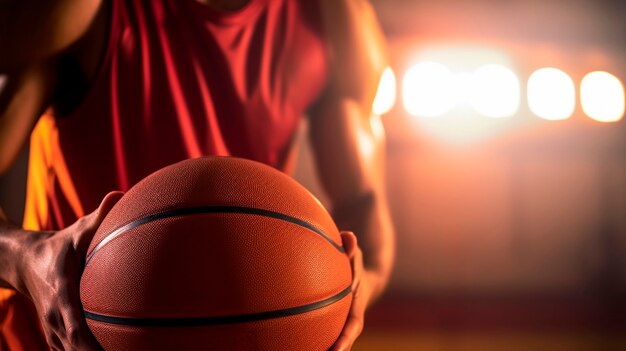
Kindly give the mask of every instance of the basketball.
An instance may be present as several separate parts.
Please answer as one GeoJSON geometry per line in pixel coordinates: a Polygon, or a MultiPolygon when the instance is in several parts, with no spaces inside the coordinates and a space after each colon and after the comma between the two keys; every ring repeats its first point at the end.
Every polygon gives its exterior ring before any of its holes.
{"type": "Polygon", "coordinates": [[[208,157],[183,161],[155,172],[132,187],[110,211],[98,229],[89,247],[80,286],[80,296],[89,328],[105,350],[327,350],[338,338],[347,318],[352,298],[351,286],[352,278],[350,262],[343,249],[340,234],[329,214],[317,199],[293,179],[279,171],[256,162],[232,157],[208,157]]]}

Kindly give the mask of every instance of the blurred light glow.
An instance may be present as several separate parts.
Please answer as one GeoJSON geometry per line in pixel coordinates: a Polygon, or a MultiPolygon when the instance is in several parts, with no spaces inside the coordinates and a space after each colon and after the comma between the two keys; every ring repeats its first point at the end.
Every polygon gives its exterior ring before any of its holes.
{"type": "Polygon", "coordinates": [[[624,87],[618,78],[607,72],[599,71],[595,71],[586,75],[581,82],[580,93],[581,102],[584,113],[591,118],[600,122],[615,122],[620,120],[624,116],[625,106],[624,87]]]}
{"type": "Polygon", "coordinates": [[[376,114],[370,115],[370,130],[363,129],[359,129],[357,136],[359,151],[368,159],[372,159],[375,155],[376,150],[377,142],[384,138],[384,125],[383,127],[381,116],[376,114]]]}
{"type": "Polygon", "coordinates": [[[406,72],[403,79],[402,90],[403,101],[405,108],[411,115],[423,117],[434,117],[442,115],[450,111],[455,105],[454,77],[450,69],[439,63],[425,61],[414,65],[406,72]]]}
{"type": "Polygon", "coordinates": [[[566,73],[556,68],[546,67],[538,70],[531,74],[527,84],[528,103],[530,108],[533,113],[542,118],[549,120],[562,120],[571,117],[575,109],[576,97],[574,82],[566,73]]]}
{"type": "Polygon", "coordinates": [[[519,110],[520,102],[520,83],[515,73],[505,66],[497,64],[487,64],[480,67],[474,72],[474,76],[471,95],[470,96],[470,102],[474,109],[479,113],[489,117],[509,117],[514,115],[519,110]]]}
{"type": "Polygon", "coordinates": [[[454,75],[454,87],[455,95],[454,95],[457,104],[470,101],[473,93],[475,81],[473,74],[465,72],[461,72],[454,75]]]}
{"type": "Polygon", "coordinates": [[[393,71],[389,66],[383,72],[381,76],[377,91],[376,96],[374,100],[372,109],[374,114],[378,115],[382,115],[390,111],[393,107],[396,101],[397,94],[396,87],[396,78],[393,71]]]}

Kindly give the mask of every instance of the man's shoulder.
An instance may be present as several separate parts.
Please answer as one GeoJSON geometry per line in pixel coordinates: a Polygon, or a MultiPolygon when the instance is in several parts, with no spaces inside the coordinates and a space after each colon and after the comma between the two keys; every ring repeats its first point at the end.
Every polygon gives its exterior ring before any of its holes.
{"type": "Polygon", "coordinates": [[[330,48],[332,72],[336,87],[342,94],[351,96],[360,100],[373,98],[372,93],[376,88],[381,74],[387,65],[387,52],[384,38],[373,8],[368,0],[319,0],[326,36],[326,40],[330,48]]]}
{"type": "Polygon", "coordinates": [[[10,70],[19,66],[39,62],[58,55],[68,49],[87,34],[108,1],[104,0],[50,0],[46,1],[32,0],[10,0],[1,2],[0,9],[0,46],[5,54],[1,55],[0,64],[0,70],[10,70]]]}

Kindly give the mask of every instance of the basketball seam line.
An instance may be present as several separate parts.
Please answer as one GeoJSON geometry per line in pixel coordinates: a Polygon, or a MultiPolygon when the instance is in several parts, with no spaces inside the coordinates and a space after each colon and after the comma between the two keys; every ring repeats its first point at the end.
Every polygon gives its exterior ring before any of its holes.
{"type": "Polygon", "coordinates": [[[341,300],[352,291],[351,286],[349,286],[337,294],[320,301],[305,305],[278,310],[247,314],[228,316],[206,317],[178,318],[145,318],[117,317],[105,315],[84,311],[85,318],[110,324],[144,327],[190,327],[220,325],[242,323],[258,321],[279,318],[300,314],[316,310],[325,307],[341,300]]]}
{"type": "Polygon", "coordinates": [[[149,223],[159,219],[196,214],[208,214],[229,213],[258,215],[262,216],[286,221],[300,226],[310,230],[322,237],[340,252],[345,253],[344,249],[327,236],[324,232],[313,225],[303,220],[281,213],[269,210],[248,207],[234,206],[204,206],[200,207],[194,207],[170,210],[146,216],[135,220],[114,230],[98,243],[92,251],[87,257],[85,263],[85,268],[96,252],[118,236],[141,225],[149,223]]]}

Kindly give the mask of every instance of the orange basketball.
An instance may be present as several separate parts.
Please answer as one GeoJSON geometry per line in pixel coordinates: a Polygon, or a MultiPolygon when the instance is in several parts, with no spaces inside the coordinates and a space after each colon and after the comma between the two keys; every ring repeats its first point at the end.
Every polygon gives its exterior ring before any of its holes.
{"type": "Polygon", "coordinates": [[[130,189],[109,213],[95,235],[89,249],[80,288],[81,299],[89,327],[105,350],[327,350],[338,337],[345,323],[352,299],[350,262],[343,250],[339,232],[328,213],[315,197],[285,174],[256,162],[231,157],[210,157],[184,161],[155,172],[130,189]]]}

